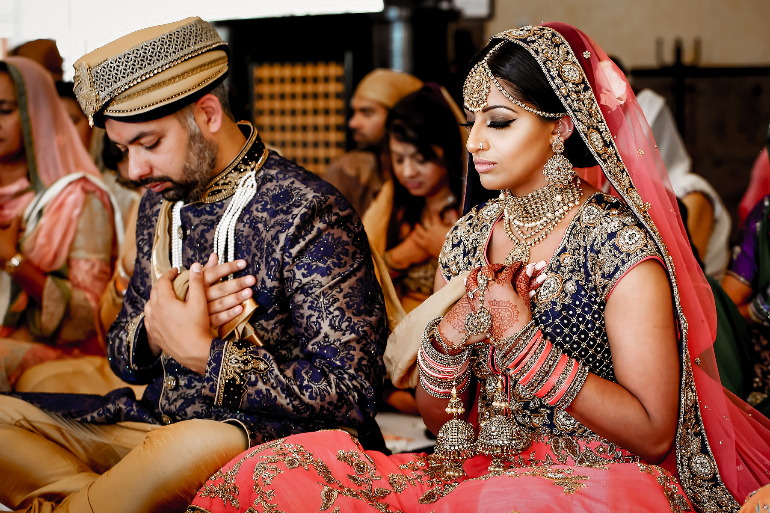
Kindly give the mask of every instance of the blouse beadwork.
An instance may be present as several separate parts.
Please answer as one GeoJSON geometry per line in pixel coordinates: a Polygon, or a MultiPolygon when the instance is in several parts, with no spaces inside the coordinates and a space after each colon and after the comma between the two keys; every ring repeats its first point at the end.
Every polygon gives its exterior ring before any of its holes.
{"type": "MultiPolygon", "coordinates": [[[[568,355],[585,363],[592,373],[611,381],[615,380],[604,316],[606,302],[614,287],[624,274],[640,262],[652,258],[661,259],[658,250],[626,206],[618,199],[598,192],[590,197],[580,208],[566,230],[561,242],[544,271],[548,276],[533,299],[533,316],[544,336],[568,355]]],[[[492,229],[502,213],[502,201],[495,199],[469,211],[450,231],[439,258],[439,266],[445,279],[487,263],[485,252],[492,229]]],[[[570,436],[598,440],[597,436],[563,411],[557,411],[535,397],[528,397],[520,387],[514,386],[511,392],[511,410],[517,422],[534,430],[538,435],[552,437],[570,436]]],[[[497,380],[489,366],[491,345],[475,351],[474,373],[481,383],[479,398],[479,421],[491,413],[491,403],[497,380]]]]}

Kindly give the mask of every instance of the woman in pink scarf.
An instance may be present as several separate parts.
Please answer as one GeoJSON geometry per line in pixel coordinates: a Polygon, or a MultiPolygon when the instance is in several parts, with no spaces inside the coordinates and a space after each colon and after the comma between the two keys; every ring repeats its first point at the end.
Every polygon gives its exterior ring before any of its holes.
{"type": "Polygon", "coordinates": [[[94,313],[111,273],[111,264],[117,250],[115,227],[122,226],[114,220],[110,199],[58,96],[50,75],[37,63],[22,57],[11,57],[0,63],[0,320],[0,390],[10,390],[24,370],[42,361],[85,354],[104,354],[96,337],[94,313]]]}

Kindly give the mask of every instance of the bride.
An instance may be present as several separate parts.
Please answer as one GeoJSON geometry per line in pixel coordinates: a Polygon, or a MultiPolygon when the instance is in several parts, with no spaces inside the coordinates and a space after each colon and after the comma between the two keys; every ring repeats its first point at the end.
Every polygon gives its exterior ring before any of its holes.
{"type": "Polygon", "coordinates": [[[449,232],[440,257],[434,295],[395,326],[385,356],[391,380],[398,386],[416,386],[418,406],[427,426],[439,434],[435,454],[384,454],[363,450],[347,432],[331,431],[296,435],[247,450],[211,477],[188,511],[373,511],[632,511],[737,511],[749,493],[770,481],[770,433],[767,420],[721,388],[712,347],[717,326],[712,295],[688,245],[678,208],[649,127],[624,76],[589,37],[563,22],[503,31],[475,56],[463,92],[470,135],[466,144],[475,164],[468,174],[463,216],[449,232]],[[585,169],[598,165],[613,195],[602,194],[585,169]]]}

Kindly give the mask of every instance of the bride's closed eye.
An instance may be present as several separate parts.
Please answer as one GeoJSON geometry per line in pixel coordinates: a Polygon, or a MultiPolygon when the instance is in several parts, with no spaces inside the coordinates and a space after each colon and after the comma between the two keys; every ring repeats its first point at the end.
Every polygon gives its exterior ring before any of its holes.
{"type": "MultiPolygon", "coordinates": [[[[509,119],[511,120],[497,121],[490,121],[487,123],[487,127],[497,129],[507,128],[516,119],[509,119]]],[[[460,126],[470,129],[474,126],[475,122],[469,122],[465,123],[461,123],[460,126]]]]}

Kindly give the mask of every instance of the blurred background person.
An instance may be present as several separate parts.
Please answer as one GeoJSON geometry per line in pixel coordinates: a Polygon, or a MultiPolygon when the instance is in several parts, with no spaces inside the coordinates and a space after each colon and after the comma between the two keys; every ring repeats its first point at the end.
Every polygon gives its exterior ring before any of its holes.
{"type": "Polygon", "coordinates": [[[770,125],[768,128],[765,148],[763,148],[755,161],[751,171],[750,180],[747,189],[742,198],[738,208],[739,221],[742,226],[751,209],[765,196],[770,193],[770,158],[768,152],[770,148],[770,125]]]}
{"type": "Polygon", "coordinates": [[[360,215],[364,213],[384,182],[390,179],[389,172],[385,167],[383,159],[387,153],[386,122],[389,110],[401,99],[407,95],[420,89],[423,85],[422,81],[406,73],[380,68],[369,73],[359,83],[351,100],[353,115],[348,123],[357,147],[332,161],[323,177],[343,194],[360,215]]]}
{"type": "Polygon", "coordinates": [[[770,411],[770,403],[765,399],[770,389],[770,196],[765,196],[749,212],[740,233],[738,243],[733,249],[732,261],[721,283],[724,290],[730,297],[752,330],[752,336],[738,342],[748,347],[751,352],[754,365],[753,388],[754,392],[749,401],[767,416],[770,411]]]}
{"type": "MultiPolygon", "coordinates": [[[[97,334],[101,343],[106,346],[107,331],[118,315],[123,305],[124,296],[130,280],[133,275],[136,256],[136,226],[139,203],[146,188],[135,186],[128,176],[128,159],[108,137],[104,129],[97,129],[97,134],[103,137],[100,156],[97,160],[103,165],[106,171],[102,175],[108,188],[111,184],[125,192],[123,198],[132,198],[124,214],[125,238],[118,257],[115,262],[113,275],[99,301],[96,319],[97,334]]],[[[145,386],[132,385],[124,382],[111,371],[107,357],[101,356],[84,356],[76,359],[57,360],[45,362],[28,369],[21,375],[16,383],[16,390],[22,392],[74,393],[103,395],[117,388],[130,387],[135,391],[137,397],[141,397],[145,386]]]]}
{"type": "Polygon", "coordinates": [[[45,68],[51,75],[55,82],[63,80],[63,61],[55,41],[50,39],[36,39],[24,43],[17,46],[8,52],[8,56],[19,56],[28,58],[36,62],[45,68]]]}
{"type": "Polygon", "coordinates": [[[458,118],[459,109],[441,87],[435,84],[430,84],[400,100],[392,109],[387,118],[388,159],[395,179],[384,184],[378,196],[362,218],[372,245],[384,258],[404,310],[408,313],[431,295],[437,267],[437,260],[447,232],[458,219],[465,149],[458,118]]]}
{"type": "Polygon", "coordinates": [[[75,127],[79,137],[85,149],[89,150],[91,146],[93,130],[88,121],[87,117],[83,112],[78,103],[74,91],[74,85],[72,82],[56,81],[56,90],[63,103],[67,113],[75,127]]]}
{"type": "Polygon", "coordinates": [[[117,251],[117,237],[123,225],[114,218],[110,197],[59,98],[52,79],[42,66],[24,57],[9,57],[0,64],[0,204],[0,262],[4,270],[0,272],[0,308],[3,317],[0,344],[0,390],[10,390],[24,369],[42,361],[86,354],[104,354],[104,349],[97,341],[94,319],[97,305],[111,274],[111,265],[117,251]]]}
{"type": "MultiPolygon", "coordinates": [[[[432,294],[440,252],[447,233],[458,219],[465,157],[464,140],[459,122],[463,120],[458,107],[442,87],[435,84],[428,84],[418,91],[405,97],[393,107],[387,117],[385,138],[390,152],[386,155],[395,178],[383,185],[378,195],[363,216],[363,222],[372,246],[383,257],[400,303],[406,313],[417,307],[432,294]]],[[[418,414],[412,390],[397,390],[388,382],[383,393],[383,401],[400,412],[418,414]]]]}
{"type": "Polygon", "coordinates": [[[704,272],[718,280],[723,276],[729,262],[729,241],[732,224],[730,216],[720,196],[706,179],[692,171],[692,161],[678,131],[674,118],[663,97],[650,89],[644,89],[637,94],[637,99],[650,126],[674,192],[687,208],[688,214],[688,228],[694,245],[704,265],[704,272]]]}

